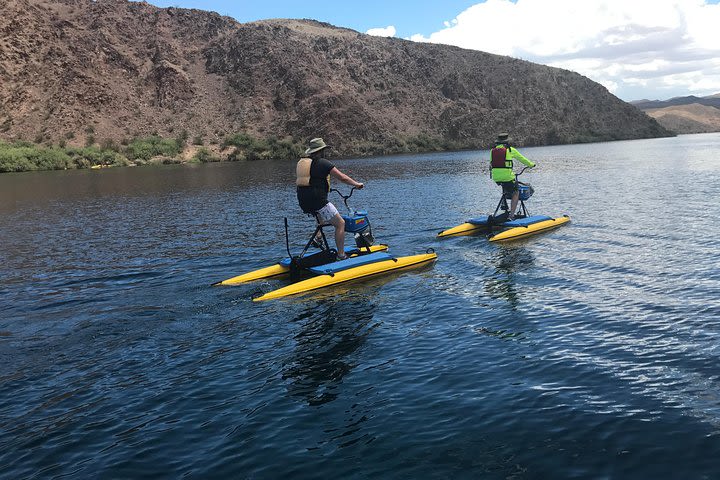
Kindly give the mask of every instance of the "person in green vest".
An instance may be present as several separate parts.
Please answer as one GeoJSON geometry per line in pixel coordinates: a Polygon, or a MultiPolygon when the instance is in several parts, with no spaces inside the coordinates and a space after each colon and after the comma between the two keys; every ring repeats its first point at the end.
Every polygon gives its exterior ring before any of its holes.
{"type": "Polygon", "coordinates": [[[508,220],[513,220],[516,207],[519,200],[519,192],[517,182],[513,168],[513,161],[516,160],[531,168],[536,165],[520,153],[516,148],[511,146],[508,133],[500,133],[491,152],[491,174],[492,180],[502,187],[504,193],[507,198],[511,198],[511,205],[508,214],[508,220]]]}

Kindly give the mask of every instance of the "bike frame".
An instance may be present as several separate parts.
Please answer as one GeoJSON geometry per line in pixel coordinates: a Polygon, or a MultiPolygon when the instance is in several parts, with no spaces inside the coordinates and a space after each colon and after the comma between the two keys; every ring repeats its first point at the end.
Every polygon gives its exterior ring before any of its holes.
{"type": "MultiPolygon", "coordinates": [[[[318,235],[320,236],[320,243],[319,247],[321,251],[336,251],[330,247],[323,228],[331,224],[322,224],[316,214],[315,216],[317,226],[308,240],[299,256],[300,258],[304,257],[307,252],[313,244],[318,235]]],[[[350,216],[354,213],[348,204],[348,200],[352,195],[356,188],[352,187],[348,195],[343,195],[338,189],[332,189],[328,192],[336,192],[343,200],[343,202],[350,216]]],[[[292,258],[293,256],[290,251],[289,243],[288,224],[287,218],[285,218],[285,226],[286,248],[289,256],[292,258]]],[[[370,253],[370,248],[367,246],[367,252],[370,253]]]]}
{"type": "MultiPolygon", "coordinates": [[[[492,216],[494,218],[498,217],[498,211],[502,210],[505,212],[500,215],[507,215],[509,210],[508,202],[512,198],[508,198],[504,191],[503,192],[492,216]]],[[[524,218],[530,216],[526,207],[523,200],[519,199],[519,203],[520,207],[516,215],[517,218],[524,218]]],[[[517,178],[529,167],[524,167],[519,173],[515,174],[515,183],[522,185],[528,185],[524,183],[517,180],[517,178]]]]}

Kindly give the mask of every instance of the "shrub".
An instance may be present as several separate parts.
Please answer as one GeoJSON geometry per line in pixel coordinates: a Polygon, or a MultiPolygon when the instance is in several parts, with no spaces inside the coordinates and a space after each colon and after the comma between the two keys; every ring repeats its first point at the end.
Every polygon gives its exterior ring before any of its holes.
{"type": "Polygon", "coordinates": [[[49,148],[36,146],[22,142],[11,144],[0,142],[0,172],[15,172],[33,170],[47,170],[72,168],[72,162],[69,156],[62,149],[54,147],[49,148]]]}
{"type": "Polygon", "coordinates": [[[193,161],[205,163],[212,162],[217,162],[221,160],[212,154],[207,148],[201,147],[197,151],[193,157],[193,161]]]}
{"type": "Polygon", "coordinates": [[[188,131],[184,129],[177,135],[176,140],[177,144],[181,147],[182,147],[186,144],[189,137],[188,131]]]}
{"type": "Polygon", "coordinates": [[[223,148],[230,146],[234,146],[243,149],[255,149],[257,145],[257,141],[252,137],[245,133],[239,133],[227,137],[223,143],[223,148]]]}
{"type": "Polygon", "coordinates": [[[146,137],[148,138],[135,139],[129,143],[125,150],[126,155],[129,159],[134,160],[141,159],[146,161],[155,156],[176,157],[181,151],[181,147],[175,139],[163,139],[157,136],[146,137]]]}
{"type": "Polygon", "coordinates": [[[106,150],[119,151],[119,148],[115,141],[111,139],[105,139],[100,142],[100,146],[102,150],[106,150]]]}
{"type": "Polygon", "coordinates": [[[122,155],[115,151],[107,149],[102,149],[96,146],[81,148],[71,148],[67,149],[67,153],[72,160],[74,168],[88,168],[94,165],[125,165],[127,162],[122,155]]]}
{"type": "Polygon", "coordinates": [[[290,139],[279,140],[274,137],[270,137],[267,142],[270,158],[277,159],[292,159],[301,156],[303,148],[295,143],[290,139]]]}
{"type": "Polygon", "coordinates": [[[291,139],[284,139],[280,140],[275,137],[270,137],[267,139],[257,139],[245,133],[237,133],[226,138],[222,145],[224,149],[230,146],[235,146],[235,151],[230,157],[231,160],[244,159],[250,160],[271,159],[283,159],[294,158],[300,156],[303,150],[301,146],[297,144],[291,139]]]}

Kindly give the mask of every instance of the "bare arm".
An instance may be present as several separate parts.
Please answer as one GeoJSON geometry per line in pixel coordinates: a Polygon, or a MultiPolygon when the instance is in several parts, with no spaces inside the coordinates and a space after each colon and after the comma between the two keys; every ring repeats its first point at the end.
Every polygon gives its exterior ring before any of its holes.
{"type": "Polygon", "coordinates": [[[350,177],[343,173],[336,167],[330,171],[330,175],[336,178],[340,181],[344,183],[360,189],[364,188],[364,184],[356,181],[350,177]]]}

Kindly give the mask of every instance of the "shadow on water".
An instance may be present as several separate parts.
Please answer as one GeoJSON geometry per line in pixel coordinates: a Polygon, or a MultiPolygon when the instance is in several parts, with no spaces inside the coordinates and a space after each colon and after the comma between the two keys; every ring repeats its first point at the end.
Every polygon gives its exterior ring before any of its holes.
{"type": "Polygon", "coordinates": [[[292,396],[304,398],[310,406],[318,406],[335,400],[338,396],[343,378],[358,364],[352,356],[364,343],[375,326],[372,322],[376,306],[374,301],[379,291],[378,287],[359,295],[344,297],[342,301],[328,299],[312,305],[294,318],[292,322],[300,322],[302,327],[295,337],[296,347],[291,361],[283,375],[284,380],[289,380],[288,393],[292,396]]]}
{"type": "Polygon", "coordinates": [[[517,246],[509,247],[504,246],[497,249],[490,262],[494,267],[494,273],[485,283],[485,290],[488,295],[494,298],[507,301],[513,311],[518,310],[520,297],[522,294],[517,285],[517,276],[527,269],[533,266],[535,261],[534,255],[526,248],[517,246]]]}

